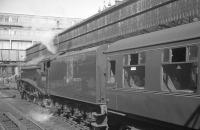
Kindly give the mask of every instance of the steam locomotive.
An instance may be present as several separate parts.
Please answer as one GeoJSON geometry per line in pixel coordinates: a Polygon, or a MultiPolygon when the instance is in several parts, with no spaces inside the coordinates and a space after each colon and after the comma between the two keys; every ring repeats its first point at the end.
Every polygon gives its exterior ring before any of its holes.
{"type": "MultiPolygon", "coordinates": [[[[200,29],[200,22],[198,21],[199,11],[199,1],[175,0],[148,1],[150,0],[136,1],[128,0],[123,3],[90,18],[77,25],[68,29],[64,32],[59,34],[57,42],[59,50],[58,54],[44,56],[37,63],[31,64],[26,63],[21,69],[21,76],[18,81],[18,89],[21,94],[22,98],[52,109],[58,115],[74,120],[79,123],[95,129],[105,129],[115,127],[114,129],[131,129],[135,120],[144,120],[152,123],[156,122],[171,129],[200,129],[200,108],[199,67],[200,29]],[[123,12],[138,6],[138,10],[133,10],[122,15],[123,12]],[[191,14],[187,14],[187,10],[193,10],[191,14]],[[149,20],[149,16],[153,17],[154,21],[149,20]],[[189,2],[191,6],[184,7],[189,2]],[[177,10],[172,14],[171,9],[177,10]]],[[[33,59],[32,54],[39,58],[38,52],[46,49],[39,49],[38,44],[26,50],[30,52],[27,59],[33,59]]]]}
{"type": "MultiPolygon", "coordinates": [[[[110,114],[128,118],[143,117],[147,119],[158,120],[167,123],[188,128],[200,129],[200,116],[199,112],[200,108],[199,87],[199,61],[200,22],[196,22],[185,25],[128,38],[116,42],[110,45],[103,45],[70,52],[64,52],[44,59],[36,65],[31,65],[22,67],[21,79],[19,81],[19,90],[24,89],[25,94],[23,95],[26,99],[43,104],[44,99],[51,99],[52,104],[60,110],[60,114],[68,113],[64,116],[73,116],[91,124],[95,122],[96,126],[106,122],[106,116],[110,114]]],[[[121,121],[122,124],[131,125],[126,122],[121,121]]]]}

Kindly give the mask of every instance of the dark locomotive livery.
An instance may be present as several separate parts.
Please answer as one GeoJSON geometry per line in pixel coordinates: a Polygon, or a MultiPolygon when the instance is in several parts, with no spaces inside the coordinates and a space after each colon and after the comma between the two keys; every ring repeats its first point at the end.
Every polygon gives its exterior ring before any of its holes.
{"type": "MultiPolygon", "coordinates": [[[[161,0],[156,2],[144,1],[134,1],[128,0],[116,7],[109,9],[98,15],[96,15],[73,27],[60,34],[55,41],[59,51],[56,55],[43,56],[37,63],[33,64],[26,63],[22,68],[21,78],[18,81],[18,87],[23,99],[27,99],[46,107],[53,108],[58,115],[75,120],[93,128],[102,129],[108,129],[107,122],[112,127],[123,129],[130,129],[134,124],[133,120],[137,120],[144,119],[153,122],[158,122],[164,125],[167,124],[170,129],[188,129],[186,128],[200,129],[200,99],[199,76],[200,23],[198,20],[200,4],[198,0],[191,1],[190,6],[192,11],[191,14],[184,14],[182,6],[177,13],[173,15],[169,10],[173,8],[188,4],[188,0],[161,0]],[[108,18],[115,14],[121,14],[125,8],[135,7],[137,4],[140,11],[126,16],[116,17],[112,23],[105,22],[104,25],[93,28],[92,23],[99,20],[108,18]],[[148,19],[148,13],[154,16],[156,11],[156,18],[161,21],[153,22],[158,25],[151,25],[152,21],[148,19]],[[138,19],[141,17],[145,23],[138,25],[140,20],[136,23],[128,20],[134,18],[138,19]],[[130,24],[134,26],[136,30],[125,30],[130,24]],[[117,25],[113,33],[107,34],[115,24],[117,25]],[[126,26],[122,26],[124,21],[128,21],[126,26]],[[168,15],[162,17],[162,12],[168,15]],[[127,31],[125,34],[123,30],[127,31]],[[106,33],[100,33],[102,31],[106,33]]],[[[38,51],[45,53],[47,50],[39,48],[37,45],[28,49],[28,60],[34,59],[33,57],[39,56],[38,51]]]]}
{"type": "Polygon", "coordinates": [[[76,51],[68,53],[63,53],[50,57],[43,58],[38,64],[27,64],[22,67],[22,72],[21,77],[18,82],[18,87],[21,94],[23,98],[43,106],[54,110],[53,112],[68,118],[72,117],[75,121],[85,123],[85,126],[107,128],[107,110],[105,94],[105,79],[104,72],[106,69],[106,59],[104,54],[103,56],[103,51],[105,51],[107,47],[105,44],[101,46],[85,49],[80,51],[76,51]]]}

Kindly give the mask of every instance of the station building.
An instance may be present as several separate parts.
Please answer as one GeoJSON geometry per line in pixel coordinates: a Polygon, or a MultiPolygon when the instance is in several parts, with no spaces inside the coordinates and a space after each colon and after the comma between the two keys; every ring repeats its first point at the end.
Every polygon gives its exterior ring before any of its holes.
{"type": "Polygon", "coordinates": [[[25,61],[26,57],[26,52],[24,51],[28,48],[41,41],[38,41],[42,35],[48,32],[52,32],[56,34],[57,33],[81,21],[81,19],[79,18],[70,18],[58,17],[42,16],[28,15],[20,14],[0,13],[0,76],[1,78],[6,77],[8,77],[17,73],[18,71],[17,66],[20,66],[21,63],[25,61]]]}

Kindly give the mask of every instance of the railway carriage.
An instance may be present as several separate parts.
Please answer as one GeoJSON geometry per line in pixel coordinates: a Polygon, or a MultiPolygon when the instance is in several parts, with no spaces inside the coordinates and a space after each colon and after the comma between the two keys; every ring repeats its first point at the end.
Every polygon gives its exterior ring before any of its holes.
{"type": "Polygon", "coordinates": [[[199,129],[200,127],[200,118],[199,114],[200,106],[199,72],[199,62],[200,32],[200,22],[198,22],[151,33],[129,38],[118,41],[109,46],[108,50],[106,52],[108,63],[106,98],[108,98],[108,109],[110,113],[126,116],[130,118],[134,118],[134,116],[138,116],[161,121],[180,126],[186,126],[184,127],[199,129]]]}

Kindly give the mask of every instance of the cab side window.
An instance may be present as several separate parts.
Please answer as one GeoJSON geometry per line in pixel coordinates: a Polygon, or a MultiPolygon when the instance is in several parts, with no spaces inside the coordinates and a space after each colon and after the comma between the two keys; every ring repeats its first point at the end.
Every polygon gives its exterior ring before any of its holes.
{"type": "Polygon", "coordinates": [[[178,92],[195,92],[197,88],[198,73],[197,58],[198,50],[198,46],[194,45],[189,45],[191,46],[179,47],[173,48],[169,48],[163,49],[163,63],[162,67],[163,73],[162,78],[163,80],[162,85],[162,89],[163,91],[178,92]]]}
{"type": "Polygon", "coordinates": [[[145,52],[142,52],[138,53],[128,54],[124,55],[124,65],[123,70],[124,68],[124,87],[128,87],[127,86],[131,88],[140,89],[144,89],[145,83],[145,52]]]}
{"type": "Polygon", "coordinates": [[[39,65],[41,65],[41,72],[44,73],[45,71],[45,62],[43,62],[39,65]]]}
{"type": "Polygon", "coordinates": [[[48,61],[46,63],[46,68],[50,68],[51,63],[52,62],[48,61]]]}
{"type": "Polygon", "coordinates": [[[50,69],[51,62],[50,61],[46,61],[42,63],[41,66],[42,69],[41,70],[42,72],[46,72],[49,67],[50,69]]]}

